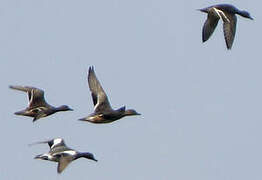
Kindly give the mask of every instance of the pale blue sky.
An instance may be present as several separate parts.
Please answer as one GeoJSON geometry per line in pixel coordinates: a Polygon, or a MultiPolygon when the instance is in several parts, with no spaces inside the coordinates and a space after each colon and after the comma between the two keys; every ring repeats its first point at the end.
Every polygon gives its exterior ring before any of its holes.
{"type": "Polygon", "coordinates": [[[223,1],[249,11],[255,21],[238,17],[236,37],[231,51],[226,50],[221,21],[211,38],[204,45],[201,41],[202,26],[207,15],[195,10],[215,4],[222,1],[126,0],[98,0],[92,1],[46,0],[42,1],[28,0],[1,0],[0,5],[0,65],[1,111],[0,116],[2,124],[0,128],[1,146],[0,179],[11,180],[24,179],[28,180],[73,179],[112,180],[122,179],[129,180],[174,180],[233,180],[261,180],[261,157],[262,118],[261,51],[261,4],[260,0],[248,1],[223,1]],[[123,105],[137,110],[142,116],[127,117],[111,124],[99,125],[76,121],[94,111],[87,81],[87,69],[93,64],[98,77],[108,95],[113,108],[118,108],[123,105]],[[82,159],[75,161],[59,176],[56,172],[56,164],[52,162],[36,160],[32,158],[49,150],[47,145],[27,146],[33,142],[55,137],[63,137],[68,145],[76,150],[92,152],[99,162],[82,159]],[[76,111],[70,112],[58,113],[33,123],[31,118],[13,115],[16,111],[24,109],[27,105],[27,95],[21,92],[10,90],[8,85],[28,85],[38,87],[45,90],[46,101],[55,106],[67,104],[76,111]]]}

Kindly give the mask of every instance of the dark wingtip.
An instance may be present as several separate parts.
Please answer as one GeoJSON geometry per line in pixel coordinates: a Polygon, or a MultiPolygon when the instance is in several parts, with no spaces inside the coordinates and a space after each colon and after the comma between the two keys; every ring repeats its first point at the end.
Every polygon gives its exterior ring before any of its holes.
{"type": "Polygon", "coordinates": [[[63,171],[57,170],[57,173],[60,175],[62,172],[63,171]]]}
{"type": "Polygon", "coordinates": [[[230,45],[226,43],[227,50],[231,50],[233,44],[232,43],[230,47],[230,45]]]}
{"type": "Polygon", "coordinates": [[[93,65],[89,67],[89,73],[93,71],[94,71],[94,66],[93,65]]]}
{"type": "Polygon", "coordinates": [[[206,42],[206,41],[209,39],[205,37],[204,32],[203,30],[202,35],[202,43],[206,42]]]}
{"type": "Polygon", "coordinates": [[[206,40],[207,42],[207,38],[205,38],[204,28],[203,26],[202,35],[202,42],[203,44],[206,40]]]}
{"type": "Polygon", "coordinates": [[[94,70],[94,66],[90,66],[88,72],[88,77],[89,79],[90,75],[95,73],[94,70]]]}

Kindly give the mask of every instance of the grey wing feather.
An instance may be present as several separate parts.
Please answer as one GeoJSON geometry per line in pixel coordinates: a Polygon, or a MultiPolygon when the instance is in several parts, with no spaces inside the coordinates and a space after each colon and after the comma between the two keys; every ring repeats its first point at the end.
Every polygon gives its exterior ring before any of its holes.
{"type": "Polygon", "coordinates": [[[54,145],[53,142],[54,139],[49,139],[51,140],[39,141],[29,144],[30,146],[38,144],[46,144],[47,143],[49,145],[50,149],[50,152],[52,152],[54,151],[51,151],[51,148],[54,149],[60,147],[62,147],[63,151],[65,149],[70,149],[68,148],[67,147],[63,139],[62,140],[59,144],[55,145],[53,148],[51,147],[54,145]]]}
{"type": "Polygon", "coordinates": [[[33,89],[38,89],[34,87],[24,86],[14,86],[10,85],[9,88],[22,91],[27,92],[31,91],[33,89]]]}
{"type": "Polygon", "coordinates": [[[204,42],[208,40],[213,33],[217,25],[219,20],[219,16],[217,14],[214,10],[210,10],[208,14],[208,16],[204,24],[202,32],[202,41],[204,42]]]}
{"type": "Polygon", "coordinates": [[[8,86],[12,89],[23,91],[28,93],[29,103],[29,107],[33,108],[36,107],[45,106],[49,106],[46,102],[44,96],[44,91],[40,89],[34,87],[26,86],[8,86]]]}
{"type": "Polygon", "coordinates": [[[111,109],[111,105],[110,104],[107,96],[102,87],[95,74],[93,66],[89,68],[88,78],[89,88],[91,92],[93,101],[95,108],[95,112],[99,112],[98,111],[111,109]]]}
{"type": "Polygon", "coordinates": [[[223,22],[223,27],[224,35],[226,43],[228,49],[231,49],[234,39],[235,35],[236,29],[237,18],[236,15],[232,14],[226,14],[226,15],[229,20],[230,21],[226,20],[223,19],[224,23],[223,22]]]}
{"type": "Polygon", "coordinates": [[[31,92],[33,89],[37,89],[33,87],[23,86],[11,86],[13,85],[9,86],[9,88],[21,91],[28,93],[29,102],[31,100],[31,96],[32,96],[31,92]]]}
{"type": "Polygon", "coordinates": [[[57,172],[60,173],[69,165],[72,160],[72,157],[68,156],[64,156],[62,155],[58,163],[57,172]]]}

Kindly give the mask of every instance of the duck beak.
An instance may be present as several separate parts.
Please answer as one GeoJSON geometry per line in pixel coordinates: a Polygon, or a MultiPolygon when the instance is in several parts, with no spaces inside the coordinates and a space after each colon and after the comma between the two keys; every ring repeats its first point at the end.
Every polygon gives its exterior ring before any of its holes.
{"type": "Polygon", "coordinates": [[[67,110],[71,111],[75,111],[73,109],[70,108],[67,110]]]}
{"type": "Polygon", "coordinates": [[[252,17],[249,17],[249,19],[254,20],[252,17]]]}
{"type": "Polygon", "coordinates": [[[92,160],[97,162],[98,160],[94,158],[92,160]]]}

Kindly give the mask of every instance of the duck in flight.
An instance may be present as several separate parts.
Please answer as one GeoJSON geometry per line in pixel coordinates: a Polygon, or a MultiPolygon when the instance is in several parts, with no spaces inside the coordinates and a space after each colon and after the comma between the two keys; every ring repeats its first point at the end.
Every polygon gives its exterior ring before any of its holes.
{"type": "Polygon", "coordinates": [[[199,8],[200,11],[208,14],[207,18],[204,24],[202,32],[202,41],[204,42],[208,40],[214,31],[218,23],[219,19],[222,19],[223,23],[224,38],[225,38],[227,49],[231,49],[234,39],[235,36],[237,19],[236,14],[237,14],[243,17],[253,20],[253,19],[247,11],[237,9],[237,8],[232,5],[228,4],[217,4],[219,5],[214,5],[206,8],[200,9],[199,8]]]}
{"type": "Polygon", "coordinates": [[[94,113],[93,113],[86,117],[78,120],[85,121],[87,121],[93,123],[110,123],[114,121],[118,120],[126,116],[139,115],[141,115],[135,111],[136,110],[130,109],[126,110],[124,106],[116,110],[112,109],[107,96],[96,76],[93,67],[89,67],[88,78],[88,82],[92,97],[94,106],[94,113]]]}
{"type": "Polygon", "coordinates": [[[61,138],[56,138],[47,141],[37,142],[29,145],[31,145],[43,143],[48,143],[49,147],[50,147],[50,151],[47,153],[42,154],[35,156],[35,159],[46,160],[52,161],[54,162],[58,162],[57,171],[59,173],[60,173],[73,161],[79,158],[86,158],[95,161],[97,161],[92,153],[86,152],[79,152],[66,146],[63,139],[61,138]]]}
{"type": "Polygon", "coordinates": [[[8,86],[12,89],[23,91],[27,93],[28,95],[29,100],[29,104],[27,108],[21,111],[15,112],[16,115],[21,115],[26,116],[33,117],[33,122],[39,119],[50,115],[60,111],[71,111],[73,110],[66,105],[64,105],[57,107],[52,106],[48,104],[45,100],[44,95],[44,91],[40,89],[34,87],[24,86],[8,86]]]}

